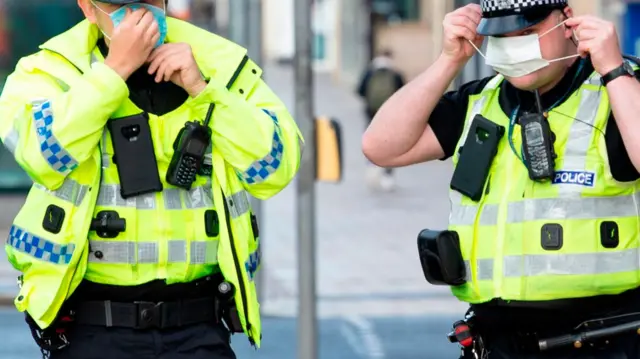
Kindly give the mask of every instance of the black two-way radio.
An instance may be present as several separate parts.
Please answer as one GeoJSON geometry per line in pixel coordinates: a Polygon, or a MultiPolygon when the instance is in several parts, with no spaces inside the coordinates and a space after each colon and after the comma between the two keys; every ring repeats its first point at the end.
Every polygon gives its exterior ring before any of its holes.
{"type": "Polygon", "coordinates": [[[173,145],[174,151],[166,176],[166,181],[172,185],[189,190],[196,178],[196,176],[202,170],[206,152],[211,143],[211,136],[212,132],[209,125],[214,107],[214,105],[210,103],[204,122],[194,121],[187,122],[180,131],[173,145]]]}
{"type": "Polygon", "coordinates": [[[544,181],[552,179],[555,171],[555,160],[557,156],[554,149],[555,135],[551,130],[548,120],[543,109],[540,95],[538,89],[534,92],[536,103],[537,113],[526,113],[520,119],[520,125],[522,129],[523,159],[527,167],[530,179],[536,181],[544,181]]]}

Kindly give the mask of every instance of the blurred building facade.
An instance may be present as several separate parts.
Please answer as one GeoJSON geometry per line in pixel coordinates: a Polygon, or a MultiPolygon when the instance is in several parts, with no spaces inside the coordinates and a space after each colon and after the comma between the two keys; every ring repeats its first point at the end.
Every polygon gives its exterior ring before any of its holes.
{"type": "MultiPolygon", "coordinates": [[[[348,83],[355,83],[373,52],[383,49],[389,49],[394,53],[398,66],[408,78],[412,78],[428,67],[440,53],[442,38],[442,21],[446,13],[458,7],[479,0],[315,0],[313,8],[315,62],[316,70],[332,72],[336,79],[348,83]]],[[[264,0],[264,31],[265,59],[272,61],[290,61],[294,56],[294,24],[292,20],[294,0],[264,0]]],[[[624,3],[629,0],[570,0],[571,5],[577,14],[595,14],[616,22],[621,26],[620,16],[624,9],[624,3]]],[[[473,61],[459,78],[464,80],[491,73],[480,61],[473,61]]]]}

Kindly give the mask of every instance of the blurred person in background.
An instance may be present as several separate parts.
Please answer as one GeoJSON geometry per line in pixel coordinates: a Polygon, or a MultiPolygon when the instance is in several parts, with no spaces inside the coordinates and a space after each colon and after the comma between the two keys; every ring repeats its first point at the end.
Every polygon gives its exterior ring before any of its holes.
{"type": "Polygon", "coordinates": [[[191,18],[191,6],[192,0],[172,0],[167,3],[167,15],[184,21],[189,21],[191,18]]]}
{"type": "Polygon", "coordinates": [[[0,140],[35,183],[14,222],[5,246],[10,263],[20,272],[20,291],[15,300],[17,309],[23,312],[43,355],[54,359],[89,358],[159,358],[222,359],[235,358],[230,342],[230,333],[245,333],[253,347],[261,346],[261,319],[253,279],[261,261],[257,220],[251,210],[249,195],[266,200],[286,187],[297,173],[301,150],[299,129],[281,101],[261,79],[261,69],[246,56],[246,49],[180,20],[167,18],[165,0],[77,0],[87,20],[42,44],[39,52],[21,59],[6,83],[0,99],[0,140]]]}
{"type": "Polygon", "coordinates": [[[640,338],[635,330],[640,326],[640,232],[640,120],[640,88],[637,59],[622,56],[614,24],[593,16],[575,16],[565,0],[530,0],[508,1],[481,0],[481,5],[471,4],[449,13],[444,20],[444,40],[442,54],[427,70],[389,99],[380,109],[363,137],[363,151],[369,159],[381,167],[398,167],[452,157],[454,168],[450,191],[451,207],[449,231],[426,235],[425,242],[434,246],[424,249],[423,266],[430,284],[451,285],[454,296],[471,305],[463,323],[456,323],[451,339],[462,344],[462,358],[519,359],[548,358],[640,358],[640,338]],[[462,85],[458,90],[444,93],[471,57],[478,52],[497,74],[462,85]],[[479,53],[483,41],[487,40],[487,53],[479,53]]]}
{"type": "MultiPolygon", "coordinates": [[[[394,67],[393,60],[393,53],[389,50],[382,50],[370,63],[365,70],[361,78],[358,88],[358,95],[363,99],[365,106],[365,113],[367,120],[367,125],[369,125],[380,108],[395,92],[404,86],[405,82],[402,74],[394,67]]],[[[392,168],[381,168],[371,164],[367,171],[367,181],[371,189],[379,188],[385,191],[391,191],[395,186],[392,168]]]]}

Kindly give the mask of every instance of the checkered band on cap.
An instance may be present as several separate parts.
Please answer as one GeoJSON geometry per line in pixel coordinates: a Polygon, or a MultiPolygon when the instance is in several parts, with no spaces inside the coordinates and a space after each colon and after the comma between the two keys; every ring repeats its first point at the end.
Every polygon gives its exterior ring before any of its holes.
{"type": "Polygon", "coordinates": [[[563,5],[567,5],[567,0],[481,0],[481,6],[483,13],[499,12],[511,12],[517,13],[523,10],[532,9],[538,6],[563,5]]]}

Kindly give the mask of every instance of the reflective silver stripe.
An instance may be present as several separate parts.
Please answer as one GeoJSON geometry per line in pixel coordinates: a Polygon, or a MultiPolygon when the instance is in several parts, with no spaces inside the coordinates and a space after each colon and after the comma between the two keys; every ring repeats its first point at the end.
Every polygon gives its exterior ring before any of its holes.
{"type": "Polygon", "coordinates": [[[633,195],[612,197],[585,197],[555,198],[535,199],[517,202],[508,203],[507,223],[516,223],[540,220],[551,221],[569,219],[577,220],[592,219],[633,217],[640,215],[639,201],[640,195],[638,193],[633,195]]]}
{"type": "Polygon", "coordinates": [[[15,127],[12,127],[12,128],[4,139],[2,139],[2,142],[6,149],[13,155],[15,155],[15,152],[17,148],[19,140],[19,134],[15,127]]]}
{"type": "Polygon", "coordinates": [[[48,189],[42,185],[38,183],[34,183],[34,187],[58,198],[66,201],[71,203],[76,206],[80,206],[89,190],[89,186],[85,185],[82,185],[75,181],[67,177],[59,189],[52,191],[48,189]]]}
{"type": "MultiPolygon", "coordinates": [[[[98,263],[123,264],[149,264],[160,263],[159,246],[158,242],[109,241],[96,240],[89,241],[91,253],[89,257],[89,262],[98,263]]],[[[208,240],[206,241],[195,241],[190,243],[190,264],[217,264],[217,258],[218,240],[208,240]]],[[[168,253],[167,262],[172,263],[183,263],[187,261],[187,249],[185,240],[170,240],[168,243],[168,253]]]]}
{"type": "MultiPolygon", "coordinates": [[[[575,218],[580,219],[604,217],[611,217],[613,212],[605,208],[629,203],[623,198],[612,198],[608,197],[594,198],[587,197],[576,200],[566,200],[558,198],[539,200],[532,200],[510,203],[508,209],[508,223],[516,223],[529,220],[575,218]],[[603,207],[586,208],[586,204],[592,201],[603,207]],[[561,218],[555,218],[554,213],[564,212],[561,218]]],[[[577,120],[573,121],[565,147],[564,158],[564,170],[569,171],[584,171],[586,167],[586,158],[595,129],[595,123],[600,104],[601,92],[584,89],[582,93],[580,106],[577,115],[577,120]]],[[[451,205],[450,224],[461,226],[474,225],[479,205],[462,205],[462,195],[452,190],[450,194],[451,205]]],[[[498,216],[498,204],[487,204],[482,207],[479,220],[479,225],[496,225],[498,216]]],[[[573,184],[558,184],[559,197],[566,197],[572,194],[579,195],[583,188],[573,184]]],[[[624,205],[616,210],[623,213],[635,213],[635,206],[624,205]]],[[[473,104],[472,116],[476,106],[480,100],[473,104]]],[[[469,125],[471,117],[465,122],[465,126],[469,125]]],[[[488,95],[482,98],[487,99],[488,95]]],[[[465,133],[469,131],[467,127],[465,133]]]]}
{"type": "MultiPolygon", "coordinates": [[[[581,220],[590,219],[634,217],[640,215],[640,193],[634,195],[610,197],[582,197],[530,199],[509,203],[507,209],[507,224],[535,221],[581,220]]],[[[465,206],[461,205],[456,205],[450,217],[450,225],[459,226],[474,226],[478,205],[465,206]]],[[[487,204],[482,208],[479,225],[492,226],[498,224],[498,212],[499,206],[495,204],[487,204]]]]}
{"type": "Polygon", "coordinates": [[[106,207],[130,207],[140,209],[156,209],[155,193],[151,193],[125,199],[121,197],[119,185],[106,185],[102,184],[100,188],[96,205],[106,207]]]}
{"type": "MultiPolygon", "coordinates": [[[[475,213],[477,210],[477,206],[462,206],[462,195],[458,192],[450,189],[449,194],[451,209],[449,221],[451,225],[465,225],[457,223],[461,220],[458,217],[466,218],[471,216],[475,218],[475,213]]],[[[463,144],[468,134],[473,118],[482,111],[485,106],[489,96],[485,95],[473,102],[471,111],[465,122],[461,138],[460,144],[463,144]]],[[[497,86],[492,82],[497,82],[500,76],[496,76],[487,86],[488,89],[497,86]]],[[[458,152],[457,150],[454,156],[459,156],[458,152]]]]}
{"type": "Polygon", "coordinates": [[[640,268],[640,252],[638,248],[617,251],[594,253],[562,254],[529,255],[519,256],[508,256],[504,258],[504,277],[510,277],[554,276],[565,275],[590,275],[620,273],[638,271],[640,268]]]}
{"type": "MultiPolygon", "coordinates": [[[[476,115],[481,113],[485,106],[488,99],[488,96],[485,95],[473,102],[471,111],[465,122],[464,127],[461,138],[460,145],[464,144],[465,141],[468,135],[468,132],[471,126],[471,124],[476,115]]],[[[456,156],[459,156],[458,152],[456,150],[456,156]]]]}
{"type": "MultiPolygon", "coordinates": [[[[589,148],[595,132],[595,124],[602,94],[600,91],[595,91],[584,89],[581,96],[579,108],[576,116],[577,120],[573,120],[568,136],[564,151],[564,156],[563,171],[578,171],[582,172],[586,170],[586,161],[589,148]]],[[[559,196],[564,196],[570,194],[574,194],[578,195],[583,191],[583,186],[568,183],[566,184],[558,184],[558,188],[559,196]]]]}
{"type": "Polygon", "coordinates": [[[102,157],[102,168],[109,168],[111,163],[111,158],[109,154],[104,152],[104,148],[107,144],[107,139],[108,129],[105,127],[103,131],[101,143],[102,157]]]}
{"type": "MultiPolygon", "coordinates": [[[[202,186],[195,187],[188,191],[173,188],[167,189],[161,192],[163,199],[165,209],[172,210],[207,208],[214,208],[211,184],[206,184],[202,186]]],[[[141,210],[157,208],[156,197],[155,193],[146,194],[126,199],[121,198],[119,185],[115,185],[103,184],[100,188],[97,205],[105,207],[127,207],[141,209],[141,210]]]]}
{"type": "MultiPolygon", "coordinates": [[[[617,251],[611,251],[595,253],[555,254],[527,255],[513,255],[504,257],[503,270],[503,278],[515,278],[541,276],[584,275],[592,275],[631,272],[640,270],[640,249],[633,248],[617,251]]],[[[476,272],[477,280],[489,280],[493,278],[494,259],[482,259],[477,261],[476,272]]],[[[467,280],[471,279],[470,262],[464,261],[467,268],[467,280]]]]}
{"type": "MultiPolygon", "coordinates": [[[[475,273],[477,280],[493,280],[493,273],[494,259],[477,259],[477,265],[475,269],[476,273],[475,273]]],[[[465,261],[466,273],[466,280],[471,282],[472,278],[472,274],[471,268],[470,261],[465,261]]]]}
{"type": "Polygon", "coordinates": [[[237,218],[241,216],[249,211],[251,207],[249,200],[248,195],[246,191],[241,191],[236,193],[235,193],[228,197],[226,199],[230,214],[232,218],[237,218]]]}

